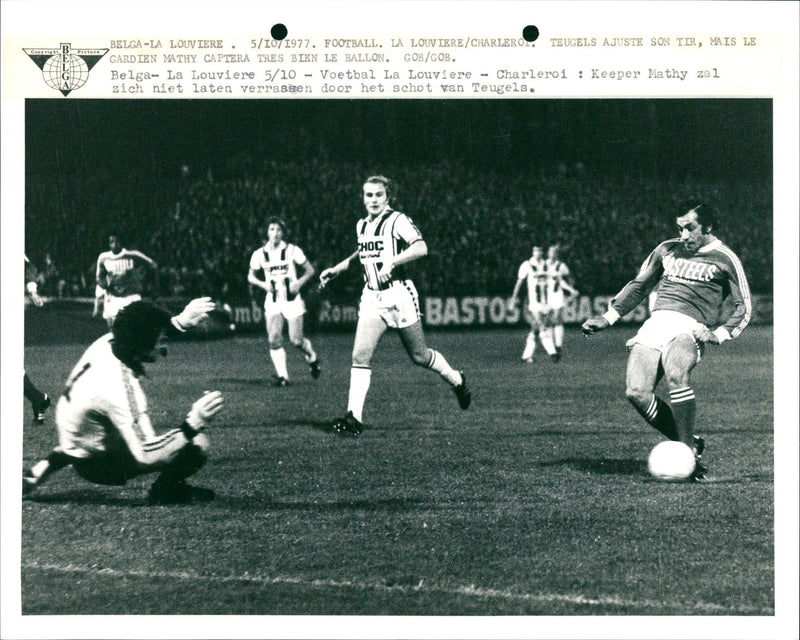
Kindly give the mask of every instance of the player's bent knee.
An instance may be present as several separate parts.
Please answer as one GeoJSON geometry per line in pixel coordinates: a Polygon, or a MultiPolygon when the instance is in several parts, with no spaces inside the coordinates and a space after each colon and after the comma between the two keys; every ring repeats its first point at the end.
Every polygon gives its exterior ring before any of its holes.
{"type": "Polygon", "coordinates": [[[418,366],[423,367],[427,367],[431,362],[431,356],[430,351],[427,350],[423,351],[412,351],[409,355],[413,363],[418,366]]]}
{"type": "Polygon", "coordinates": [[[626,389],[625,394],[628,401],[635,406],[644,406],[649,404],[653,391],[632,386],[628,386],[626,389]]]}

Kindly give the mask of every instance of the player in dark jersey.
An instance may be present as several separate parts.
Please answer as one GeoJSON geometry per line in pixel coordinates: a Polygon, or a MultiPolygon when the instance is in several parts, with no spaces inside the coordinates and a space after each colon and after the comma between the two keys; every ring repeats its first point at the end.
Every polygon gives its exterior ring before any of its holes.
{"type": "Polygon", "coordinates": [[[157,277],[157,264],[142,252],[123,248],[120,237],[116,234],[111,234],[109,238],[109,250],[101,253],[98,257],[96,271],[96,285],[105,291],[103,306],[103,317],[107,322],[110,328],[119,310],[131,302],[142,299],[146,270],[151,270],[154,277],[157,277]]]}
{"type": "MultiPolygon", "coordinates": [[[[24,396],[31,404],[33,416],[33,422],[36,424],[43,424],[45,419],[45,414],[51,403],[49,395],[39,390],[24,370],[23,383],[23,388],[24,396]]],[[[36,269],[26,256],[24,256],[25,264],[25,290],[30,300],[35,306],[40,307],[44,305],[44,300],[39,296],[37,278],[38,274],[36,269]]]]}
{"type": "Polygon", "coordinates": [[[706,443],[695,435],[696,400],[689,376],[699,361],[707,343],[720,344],[739,335],[750,321],[752,310],[750,292],[742,264],[733,251],[713,235],[714,215],[707,205],[692,203],[681,209],[684,213],[677,217],[678,237],[663,242],[648,256],[635,279],[629,282],[613,299],[606,314],[587,319],[581,328],[586,335],[605,329],[634,309],[657,286],[658,292],[650,317],[627,344],[629,351],[626,380],[626,396],[643,418],[670,440],[681,441],[694,449],[697,460],[693,480],[705,478],[706,468],[699,462],[706,443]],[[672,406],[654,394],[661,377],[666,377],[672,406]],[[732,311],[723,313],[723,302],[730,298],[732,311]]]}
{"type": "Polygon", "coordinates": [[[362,267],[365,285],[362,293],[353,350],[347,415],[333,423],[332,428],[336,434],[356,436],[363,430],[362,411],[371,378],[370,360],[382,336],[388,328],[396,329],[409,356],[414,364],[435,371],[451,386],[462,409],[468,409],[472,397],[466,385],[464,374],[452,368],[442,354],[427,346],[422,328],[418,296],[414,283],[404,274],[402,265],[427,255],[427,246],[419,230],[409,216],[389,207],[392,183],[384,176],[370,176],[363,185],[363,201],[367,214],[356,225],[358,247],[355,252],[336,265],[321,272],[320,287],[347,269],[354,258],[358,257],[362,267]]]}

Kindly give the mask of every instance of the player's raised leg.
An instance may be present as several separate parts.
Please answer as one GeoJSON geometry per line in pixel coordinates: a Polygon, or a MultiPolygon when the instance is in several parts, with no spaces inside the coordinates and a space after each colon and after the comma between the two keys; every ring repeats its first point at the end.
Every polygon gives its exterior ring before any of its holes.
{"type": "Polygon", "coordinates": [[[411,359],[416,365],[430,369],[439,374],[444,380],[450,384],[456,394],[461,409],[467,409],[471,402],[471,393],[467,387],[463,373],[453,369],[444,356],[439,352],[427,346],[422,328],[421,321],[417,320],[413,325],[400,329],[399,333],[402,343],[411,359]]]}
{"type": "Polygon", "coordinates": [[[678,436],[672,411],[669,405],[654,393],[659,377],[659,370],[662,352],[640,344],[634,344],[631,349],[627,364],[626,383],[626,397],[636,410],[649,424],[671,440],[677,440],[678,436]]]}
{"type": "Polygon", "coordinates": [[[318,378],[320,374],[319,358],[310,340],[304,334],[304,323],[303,316],[287,319],[289,338],[290,342],[303,353],[304,358],[309,366],[313,378],[318,378]]]}
{"type": "Polygon", "coordinates": [[[670,396],[677,434],[677,439],[692,448],[695,443],[694,432],[696,416],[696,403],[695,394],[690,382],[690,373],[699,361],[700,353],[693,336],[686,333],[675,338],[668,346],[663,356],[663,363],[666,381],[670,390],[670,396]]]}

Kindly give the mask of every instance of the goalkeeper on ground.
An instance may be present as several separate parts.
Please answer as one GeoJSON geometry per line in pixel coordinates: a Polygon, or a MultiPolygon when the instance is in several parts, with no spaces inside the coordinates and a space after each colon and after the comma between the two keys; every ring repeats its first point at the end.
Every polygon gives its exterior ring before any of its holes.
{"type": "Polygon", "coordinates": [[[72,371],[56,407],[55,417],[60,444],[45,458],[23,472],[23,496],[28,496],[54,472],[71,465],[79,476],[93,483],[120,486],[139,475],[160,472],[149,491],[148,504],[186,503],[208,500],[214,497],[213,490],[188,485],[185,480],[204,466],[210,446],[203,430],[224,405],[219,391],[207,392],[195,402],[181,426],[157,435],[150,420],[147,401],[140,380],[144,375],[144,365],[166,355],[165,337],[198,325],[215,307],[210,298],[198,298],[189,303],[178,316],[173,317],[166,311],[147,301],[134,301],[119,311],[111,333],[100,338],[89,347],[72,371]]]}

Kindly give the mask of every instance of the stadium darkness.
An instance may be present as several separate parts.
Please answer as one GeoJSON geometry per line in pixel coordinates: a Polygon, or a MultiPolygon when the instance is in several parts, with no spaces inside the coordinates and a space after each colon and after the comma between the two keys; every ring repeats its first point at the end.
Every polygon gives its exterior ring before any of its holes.
{"type": "MultiPolygon", "coordinates": [[[[26,179],[25,229],[27,255],[38,265],[52,258],[65,292],[80,296],[89,293],[97,253],[106,247],[109,228],[116,227],[132,247],[144,250],[161,264],[190,273],[171,277],[188,293],[204,287],[227,290],[234,298],[246,297],[246,256],[262,238],[264,217],[277,212],[291,220],[293,240],[308,250],[320,267],[336,262],[352,241],[352,224],[363,212],[358,192],[364,176],[377,172],[392,176],[401,184],[397,207],[418,218],[433,248],[418,282],[427,293],[470,295],[507,294],[518,263],[529,251],[532,238],[563,244],[564,256],[585,294],[607,294],[625,283],[654,243],[674,233],[674,208],[691,195],[711,198],[724,213],[717,227],[720,236],[740,253],[754,292],[772,292],[772,102],[766,99],[516,100],[80,100],[70,99],[25,101],[26,179]]],[[[56,294],[53,286],[43,287],[48,296],[56,294]]]]}
{"type": "Polygon", "coordinates": [[[337,100],[69,100],[26,100],[26,152],[28,175],[51,172],[55,162],[71,171],[109,172],[117,176],[144,169],[150,171],[184,165],[221,172],[234,157],[299,159],[322,154],[331,160],[427,164],[456,160],[493,170],[546,169],[560,164],[582,163],[588,170],[674,178],[771,180],[772,128],[772,101],[724,99],[704,100],[337,100]]]}

